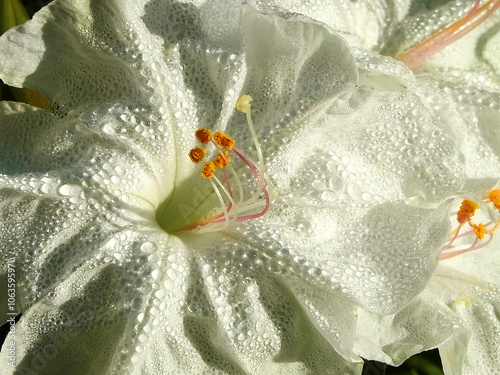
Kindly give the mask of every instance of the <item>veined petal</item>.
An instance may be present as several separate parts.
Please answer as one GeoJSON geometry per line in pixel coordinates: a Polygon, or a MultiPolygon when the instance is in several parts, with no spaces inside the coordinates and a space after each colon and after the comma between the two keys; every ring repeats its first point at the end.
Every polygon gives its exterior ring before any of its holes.
{"type": "Polygon", "coordinates": [[[301,280],[297,278],[286,278],[284,281],[301,305],[311,322],[314,326],[337,352],[350,362],[359,362],[360,358],[353,351],[356,328],[358,322],[357,307],[345,298],[345,295],[339,290],[333,291],[328,285],[317,285],[317,283],[305,283],[301,280]]]}
{"type": "MultiPolygon", "coordinates": [[[[132,5],[126,1],[102,2],[90,0],[80,1],[62,1],[44,7],[33,19],[24,25],[9,31],[2,36],[0,46],[0,55],[11,57],[3,60],[0,69],[0,77],[11,86],[31,88],[45,95],[54,107],[62,111],[79,108],[97,103],[116,102],[126,98],[134,97],[144,104],[148,103],[153,89],[147,86],[147,77],[140,74],[145,64],[143,57],[149,53],[144,46],[154,44],[142,26],[139,18],[143,4],[136,2],[132,5]]],[[[162,48],[159,44],[153,48],[162,48]]]]}
{"type": "Polygon", "coordinates": [[[164,133],[162,145],[144,124],[151,120],[138,109],[132,110],[114,106],[94,108],[82,114],[79,118],[69,115],[62,118],[50,112],[20,103],[1,102],[0,107],[0,119],[4,133],[10,135],[0,138],[0,187],[21,189],[35,195],[56,194],[65,196],[63,184],[79,185],[79,191],[87,191],[98,188],[110,197],[122,200],[129,204],[152,210],[161,201],[174,181],[164,177],[164,171],[158,164],[167,165],[176,159],[160,154],[158,150],[173,139],[164,133]],[[128,122],[132,117],[133,123],[128,122]]]}
{"type": "MultiPolygon", "coordinates": [[[[277,374],[283,372],[300,374],[305,372],[338,374],[342,373],[355,374],[361,369],[360,359],[355,356],[351,357],[347,361],[336,352],[342,333],[335,335],[331,326],[327,327],[324,323],[316,325],[317,317],[311,320],[315,306],[308,306],[304,298],[295,294],[302,289],[292,281],[287,274],[280,271],[278,263],[279,255],[275,255],[272,250],[264,248],[259,249],[255,244],[237,240],[233,236],[214,235],[213,241],[201,243],[199,238],[184,237],[185,244],[198,250],[198,271],[194,271],[193,280],[200,285],[191,284],[189,292],[188,319],[194,325],[211,327],[211,335],[205,341],[210,342],[212,349],[224,350],[231,355],[244,373],[262,373],[277,374]]],[[[343,321],[353,323],[353,316],[343,310],[339,315],[344,314],[343,321]]],[[[342,350],[347,352],[351,349],[347,347],[342,350]]]]}
{"type": "Polygon", "coordinates": [[[257,1],[258,5],[264,9],[272,7],[302,14],[324,23],[337,32],[343,37],[347,39],[352,46],[362,47],[366,49],[379,49],[384,40],[384,38],[394,25],[403,18],[408,8],[407,1],[399,1],[396,3],[392,3],[385,0],[363,0],[354,2],[342,0],[329,2],[323,2],[315,0],[298,1],[296,0],[276,0],[271,2],[271,7],[267,1],[257,1]]]}
{"type": "Polygon", "coordinates": [[[462,157],[455,148],[454,141],[442,132],[417,97],[400,91],[382,91],[373,96],[370,90],[361,89],[347,102],[355,109],[350,115],[343,101],[338,104],[343,112],[334,116],[338,109],[333,105],[323,120],[316,123],[316,128],[307,128],[287,145],[276,150],[268,167],[277,189],[274,193],[282,197],[274,199],[272,211],[261,220],[268,229],[254,229],[260,233],[268,233],[269,238],[277,236],[293,254],[290,259],[300,255],[310,264],[304,268],[316,268],[318,276],[323,272],[329,275],[324,282],[335,285],[364,307],[379,312],[395,311],[404,306],[424,288],[436,265],[436,254],[449,229],[448,214],[450,200],[433,209],[412,207],[405,203],[408,198],[415,197],[437,203],[463,187],[462,157]],[[368,293],[364,293],[362,285],[370,285],[368,293]],[[416,133],[420,141],[415,142],[416,133]],[[302,233],[308,238],[305,242],[302,233]]]}
{"type": "Polygon", "coordinates": [[[459,303],[455,303],[451,308],[470,334],[470,338],[466,341],[462,337],[458,335],[449,340],[439,347],[440,354],[442,359],[444,370],[452,374],[456,373],[476,375],[488,373],[495,373],[498,369],[500,365],[500,321],[499,317],[500,309],[500,304],[498,297],[500,290],[499,288],[488,288],[488,291],[482,295],[476,294],[472,302],[463,301],[459,303]]]}
{"type": "MultiPolygon", "coordinates": [[[[480,261],[483,265],[482,270],[486,271],[484,279],[479,268],[465,271],[452,259],[438,268],[428,289],[434,294],[434,298],[444,302],[469,335],[468,339],[464,340],[460,335],[455,335],[439,347],[444,369],[452,373],[473,374],[494,373],[500,367],[500,290],[497,277],[500,265],[498,250],[498,237],[491,245],[490,256],[486,255],[485,259],[480,261]]],[[[465,257],[471,263],[476,254],[471,254],[465,257]]]]}
{"type": "MultiPolygon", "coordinates": [[[[102,250],[109,253],[94,256],[77,266],[65,279],[61,280],[51,293],[33,305],[23,316],[16,328],[18,371],[37,371],[48,374],[70,371],[76,374],[86,374],[97,371],[116,371],[117,363],[122,366],[124,359],[131,360],[126,355],[113,359],[125,339],[128,344],[134,337],[134,328],[137,324],[137,309],[148,300],[143,300],[144,292],[148,290],[148,285],[142,286],[144,276],[151,272],[146,253],[142,257],[131,256],[130,252],[140,253],[139,248],[148,242],[143,240],[138,243],[131,232],[122,234],[120,244],[119,235],[102,250]],[[138,272],[130,272],[131,268],[138,272]],[[128,251],[122,251],[128,246],[128,251]]],[[[8,370],[6,354],[2,350],[1,363],[3,369],[8,370]]]]}
{"type": "MultiPolygon", "coordinates": [[[[57,180],[46,178],[42,190],[51,184],[64,190],[64,195],[57,191],[44,193],[43,198],[29,192],[15,192],[15,185],[9,188],[3,187],[0,190],[1,203],[0,207],[1,217],[0,223],[1,227],[0,238],[3,244],[0,254],[5,263],[10,259],[14,259],[16,270],[17,304],[18,312],[23,312],[55,290],[59,283],[71,276],[74,271],[93,259],[104,256],[108,251],[105,245],[114,234],[132,226],[138,230],[142,225],[144,233],[157,229],[151,222],[152,220],[133,213],[120,211],[119,206],[112,210],[113,202],[102,200],[98,194],[86,193],[77,185],[57,184],[57,180]],[[102,211],[107,206],[108,210],[102,211]]],[[[7,306],[6,299],[2,304],[2,310],[7,306]]],[[[30,186],[27,182],[23,181],[26,185],[19,186],[30,186]]]]}
{"type": "Polygon", "coordinates": [[[178,46],[181,66],[187,72],[184,83],[194,96],[201,121],[234,134],[237,139],[246,138],[244,148],[251,145],[251,141],[239,133],[247,133],[245,121],[234,109],[236,99],[244,93],[254,97],[253,115],[256,129],[262,143],[268,137],[268,124],[281,121],[289,134],[301,123],[301,119],[311,117],[311,112],[355,85],[358,77],[355,61],[346,44],[339,36],[330,32],[320,25],[312,23],[307,18],[292,14],[261,14],[248,5],[224,1],[216,1],[205,5],[199,10],[192,6],[176,7],[169,2],[151,4],[146,8],[145,23],[152,33],[161,35],[166,45],[178,46]],[[189,20],[184,29],[172,18],[173,10],[180,12],[183,19],[189,20]],[[168,28],[158,29],[159,18],[170,20],[168,28]]]}
{"type": "Polygon", "coordinates": [[[450,70],[431,73],[425,72],[418,75],[419,88],[419,94],[427,104],[429,108],[445,127],[451,132],[456,134],[458,148],[465,157],[465,173],[472,179],[490,179],[489,185],[483,186],[483,189],[489,189],[493,186],[500,175],[500,129],[497,125],[500,120],[500,87],[494,75],[450,70]]]}
{"type": "MultiPolygon", "coordinates": [[[[370,313],[362,309],[358,310],[359,318],[357,328],[357,334],[354,351],[365,359],[375,360],[397,366],[411,356],[437,347],[453,337],[466,340],[469,334],[456,316],[440,301],[436,300],[432,294],[426,290],[421,293],[406,307],[396,314],[383,316],[370,313]]],[[[460,372],[452,372],[453,375],[460,372]]],[[[457,352],[457,356],[461,355],[457,352]]]]}
{"type": "MultiPolygon", "coordinates": [[[[247,71],[242,91],[251,94],[255,101],[253,113],[255,120],[256,131],[260,134],[260,141],[263,147],[273,147],[265,142],[272,142],[276,131],[292,135],[299,129],[304,128],[309,120],[315,117],[315,112],[321,110],[343,93],[357,84],[358,76],[355,61],[346,44],[339,36],[330,33],[323,27],[307,22],[303,17],[289,16],[285,19],[261,15],[248,6],[243,8],[242,36],[245,49],[245,60],[247,71]],[[286,66],[292,62],[293,70],[286,66]],[[280,128],[277,128],[271,124],[279,124],[280,128]],[[280,82],[273,86],[271,82],[280,82]]],[[[242,120],[232,119],[236,123],[242,120]]]]}

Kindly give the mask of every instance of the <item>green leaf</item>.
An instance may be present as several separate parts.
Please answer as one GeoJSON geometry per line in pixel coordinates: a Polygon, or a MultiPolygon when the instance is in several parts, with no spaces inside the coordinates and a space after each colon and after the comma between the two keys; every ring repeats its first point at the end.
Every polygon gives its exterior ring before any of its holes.
{"type": "Polygon", "coordinates": [[[26,10],[20,0],[0,0],[0,34],[4,33],[11,28],[23,24],[30,18],[26,10]]]}

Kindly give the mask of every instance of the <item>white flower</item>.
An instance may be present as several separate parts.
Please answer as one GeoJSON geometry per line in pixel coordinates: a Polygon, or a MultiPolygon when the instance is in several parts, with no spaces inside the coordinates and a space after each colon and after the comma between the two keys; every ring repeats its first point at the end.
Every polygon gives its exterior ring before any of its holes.
{"type": "MultiPolygon", "coordinates": [[[[228,1],[114,1],[57,1],[40,11],[30,23],[5,34],[0,40],[0,77],[8,84],[33,88],[46,96],[55,110],[47,111],[16,103],[0,103],[0,195],[2,265],[15,258],[17,313],[24,313],[16,328],[16,366],[18,373],[161,373],[184,374],[361,373],[360,354],[380,358],[385,346],[365,350],[366,336],[399,311],[406,312],[423,297],[445,264],[437,259],[450,231],[449,214],[456,195],[470,189],[472,177],[491,184],[497,164],[474,170],[479,175],[471,176],[471,154],[486,160],[479,152],[465,152],[462,133],[423,99],[432,87],[395,60],[370,52],[342,29],[268,5],[243,5],[228,1]],[[190,162],[190,150],[201,146],[194,134],[201,127],[228,134],[236,141],[237,153],[228,151],[234,171],[215,171],[222,185],[200,176],[202,166],[190,162]],[[234,110],[238,97],[251,94],[255,137],[244,114],[234,110]]],[[[422,347],[405,348],[398,359],[443,342],[444,333],[428,334],[422,347]]],[[[7,351],[1,351],[0,369],[13,373],[7,351]]],[[[487,148],[492,162],[498,157],[498,149],[487,148]]],[[[462,112],[457,118],[463,127],[470,125],[462,112]]],[[[485,142],[485,136],[478,132],[470,141],[485,142]]],[[[213,160],[217,153],[211,145],[206,160],[213,160]]],[[[402,342],[392,335],[388,346],[402,342]]],[[[2,313],[10,307],[2,298],[2,313]]],[[[376,331],[373,341],[383,337],[376,331]]]]}
{"type": "MultiPolygon", "coordinates": [[[[498,212],[488,200],[482,201],[492,187],[497,186],[500,173],[500,87],[499,83],[500,55],[498,31],[499,16],[495,12],[500,5],[498,1],[447,2],[399,2],[395,7],[392,2],[376,1],[340,2],[327,8],[313,2],[306,4],[292,1],[282,3],[287,9],[304,13],[325,23],[349,40],[367,75],[366,84],[389,89],[388,82],[402,82],[395,60],[383,58],[380,54],[398,56],[415,70],[414,76],[404,78],[403,84],[416,92],[445,133],[456,134],[456,146],[465,159],[464,172],[467,178],[463,187],[457,191],[461,199],[468,198],[480,204],[484,216],[473,218],[476,223],[492,221],[492,226],[498,219],[498,212]],[[416,43],[420,50],[413,50],[406,56],[400,55],[416,43]],[[432,44],[424,41],[435,32],[432,44]]],[[[382,316],[361,311],[355,352],[361,356],[397,365],[412,354],[438,346],[446,374],[497,374],[500,367],[500,241],[487,235],[476,242],[474,234],[469,232],[469,236],[454,241],[450,249],[444,245],[439,264],[425,289],[406,308],[394,315],[382,316]],[[447,258],[472,246],[478,250],[447,258]]],[[[461,233],[467,233],[467,223],[461,233]]],[[[453,215],[452,223],[458,224],[453,215]]]]}

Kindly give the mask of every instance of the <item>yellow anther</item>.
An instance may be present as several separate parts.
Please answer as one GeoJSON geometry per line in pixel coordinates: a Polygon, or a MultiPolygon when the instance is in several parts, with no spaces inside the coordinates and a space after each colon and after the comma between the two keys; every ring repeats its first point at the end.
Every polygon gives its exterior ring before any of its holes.
{"type": "Polygon", "coordinates": [[[464,200],[462,203],[458,213],[457,214],[457,221],[460,223],[464,223],[468,222],[470,218],[474,215],[475,211],[480,207],[473,201],[469,200],[464,200]]]}
{"type": "Polygon", "coordinates": [[[223,153],[219,153],[216,159],[214,160],[214,164],[218,167],[222,169],[226,168],[229,163],[231,159],[229,156],[227,151],[223,153]]]}
{"type": "Polygon", "coordinates": [[[190,150],[189,155],[189,156],[193,163],[199,163],[205,156],[207,151],[203,148],[199,147],[195,147],[195,148],[190,150]]]}
{"type": "Polygon", "coordinates": [[[240,97],[239,97],[236,104],[236,108],[239,112],[248,113],[249,113],[251,109],[251,105],[250,102],[254,100],[253,99],[250,95],[244,95],[240,97]]]}
{"type": "Polygon", "coordinates": [[[201,172],[202,177],[207,178],[207,179],[210,178],[214,177],[216,166],[214,162],[209,161],[207,162],[206,162],[202,170],[202,174],[201,172]]]}
{"type": "Polygon", "coordinates": [[[475,225],[473,226],[473,230],[478,239],[482,240],[487,232],[487,231],[483,224],[478,224],[480,225],[475,225]]]}
{"type": "Polygon", "coordinates": [[[490,199],[494,206],[496,208],[500,210],[500,189],[492,189],[488,196],[488,199],[490,199]]]}
{"type": "Polygon", "coordinates": [[[218,146],[222,147],[227,150],[231,150],[235,147],[235,142],[233,138],[219,131],[219,132],[215,133],[214,138],[213,136],[214,143],[218,146]]]}
{"type": "Polygon", "coordinates": [[[212,135],[212,134],[211,130],[203,128],[201,128],[197,130],[195,134],[197,139],[203,144],[206,144],[210,142],[212,135]]]}

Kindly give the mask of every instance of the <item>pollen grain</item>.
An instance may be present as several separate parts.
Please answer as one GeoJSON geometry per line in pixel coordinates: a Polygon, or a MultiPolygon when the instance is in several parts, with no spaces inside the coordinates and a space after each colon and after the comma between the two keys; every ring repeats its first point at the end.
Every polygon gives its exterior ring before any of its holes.
{"type": "Polygon", "coordinates": [[[212,135],[212,131],[208,129],[204,128],[201,128],[196,131],[195,135],[198,141],[202,143],[202,144],[206,144],[210,142],[212,135]]]}
{"type": "Polygon", "coordinates": [[[209,179],[210,178],[214,177],[216,166],[214,162],[213,162],[210,161],[206,162],[203,168],[201,173],[202,177],[209,179]]]}
{"type": "Polygon", "coordinates": [[[219,131],[214,134],[214,135],[213,139],[215,144],[227,150],[231,150],[235,147],[235,143],[234,139],[230,136],[220,131],[219,131]]]}
{"type": "Polygon", "coordinates": [[[218,167],[222,169],[226,168],[229,163],[231,159],[229,156],[229,154],[227,151],[223,153],[219,153],[217,157],[214,161],[214,164],[218,167]]]}
{"type": "Polygon", "coordinates": [[[200,147],[196,147],[192,149],[191,149],[189,153],[189,156],[192,162],[195,163],[199,163],[205,156],[207,151],[204,148],[200,147]]]}
{"type": "Polygon", "coordinates": [[[500,189],[494,189],[489,193],[488,198],[493,204],[496,209],[500,210],[500,189]]]}
{"type": "Polygon", "coordinates": [[[457,221],[462,224],[468,222],[475,212],[479,207],[474,201],[470,200],[464,200],[462,203],[460,208],[457,214],[457,221]]]}

